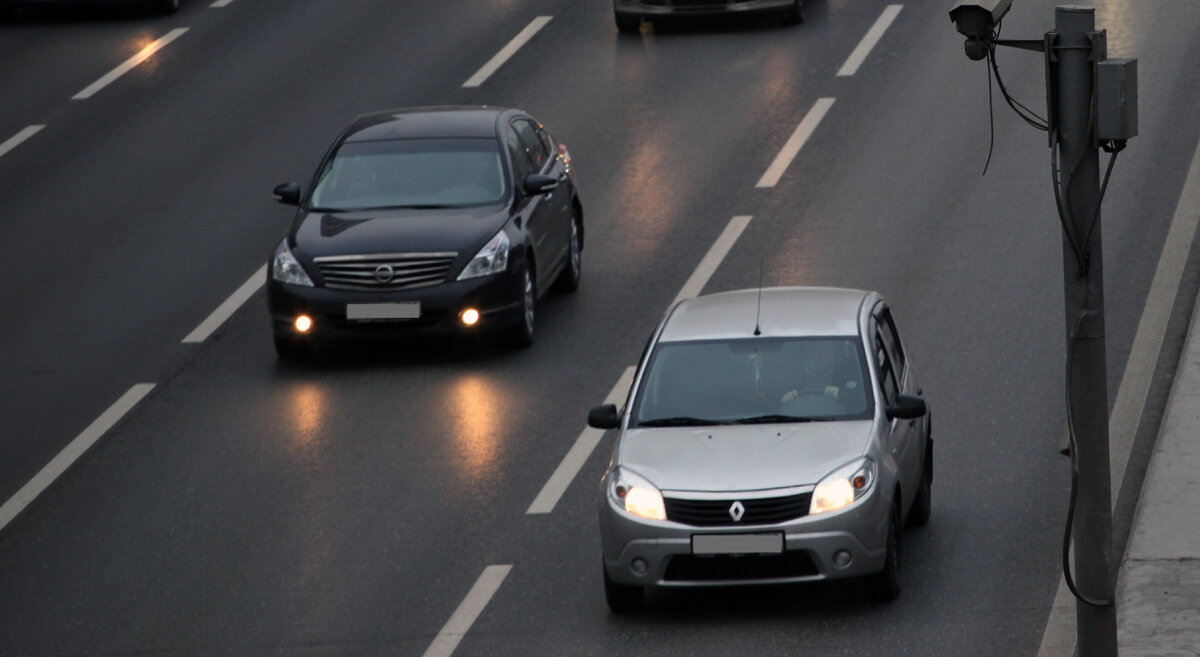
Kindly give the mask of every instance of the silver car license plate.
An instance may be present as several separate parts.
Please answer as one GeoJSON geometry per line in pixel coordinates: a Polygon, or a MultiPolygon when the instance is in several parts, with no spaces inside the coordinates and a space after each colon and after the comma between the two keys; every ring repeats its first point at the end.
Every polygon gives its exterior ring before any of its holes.
{"type": "Polygon", "coordinates": [[[692,536],[692,552],[696,555],[747,554],[782,554],[784,545],[783,533],[774,533],[740,534],[698,534],[692,536]]]}
{"type": "Polygon", "coordinates": [[[399,302],[391,303],[346,304],[346,316],[348,320],[356,321],[418,319],[421,315],[420,302],[399,302]]]}

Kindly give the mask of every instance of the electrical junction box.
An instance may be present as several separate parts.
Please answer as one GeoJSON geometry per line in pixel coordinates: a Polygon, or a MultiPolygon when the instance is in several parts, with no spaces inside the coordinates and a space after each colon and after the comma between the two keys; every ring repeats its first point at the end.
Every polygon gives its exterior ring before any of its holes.
{"type": "Polygon", "coordinates": [[[1097,110],[1096,140],[1101,141],[1125,141],[1137,135],[1138,128],[1137,59],[1133,58],[1119,59],[1111,58],[1100,61],[1096,66],[1096,87],[1097,110]]]}

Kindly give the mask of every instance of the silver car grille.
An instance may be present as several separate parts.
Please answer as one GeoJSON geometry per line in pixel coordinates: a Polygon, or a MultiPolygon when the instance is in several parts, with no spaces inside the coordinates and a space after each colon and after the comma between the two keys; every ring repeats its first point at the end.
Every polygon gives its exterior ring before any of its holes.
{"type": "Polygon", "coordinates": [[[755,524],[774,524],[788,521],[807,515],[811,499],[811,492],[801,494],[767,498],[753,498],[741,499],[742,512],[736,521],[730,511],[734,500],[701,500],[664,497],[667,520],[695,526],[729,526],[755,524]]]}
{"type": "Polygon", "coordinates": [[[378,291],[382,292],[420,288],[436,285],[443,282],[449,269],[458,255],[454,252],[436,252],[430,253],[385,254],[344,256],[326,256],[313,258],[326,288],[335,290],[378,291]]]}

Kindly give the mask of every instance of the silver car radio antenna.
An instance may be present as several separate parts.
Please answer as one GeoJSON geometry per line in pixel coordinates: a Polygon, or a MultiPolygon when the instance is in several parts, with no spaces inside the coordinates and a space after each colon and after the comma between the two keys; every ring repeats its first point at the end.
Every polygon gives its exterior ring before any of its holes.
{"type": "Polygon", "coordinates": [[[755,336],[760,336],[761,334],[760,326],[761,306],[761,302],[763,282],[763,270],[765,260],[760,259],[760,274],[758,288],[758,295],[756,313],[756,325],[753,334],[755,336]]]}

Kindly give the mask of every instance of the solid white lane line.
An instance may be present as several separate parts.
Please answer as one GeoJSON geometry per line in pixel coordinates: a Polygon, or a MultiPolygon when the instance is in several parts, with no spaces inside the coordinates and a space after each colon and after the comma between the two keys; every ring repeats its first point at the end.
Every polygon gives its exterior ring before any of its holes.
{"type": "Polygon", "coordinates": [[[202,343],[227,320],[254,294],[266,284],[267,266],[264,264],[225,301],[215,310],[195,329],[182,340],[183,343],[202,343]]]}
{"type": "Polygon", "coordinates": [[[498,589],[511,569],[512,565],[494,565],[486,567],[468,594],[425,652],[423,657],[449,657],[498,589]]]}
{"type": "MultiPolygon", "coordinates": [[[[557,503],[603,436],[603,430],[586,427],[568,453],[527,510],[526,514],[547,514],[552,512],[557,503]]],[[[632,384],[635,367],[631,366],[626,369],[603,403],[620,405],[632,384]]]]}
{"type": "Polygon", "coordinates": [[[538,16],[491,59],[462,85],[464,88],[478,87],[496,71],[553,18],[549,16],[538,16]]]}
{"type": "Polygon", "coordinates": [[[79,458],[90,448],[130,410],[134,407],[156,386],[152,383],[138,383],[131,388],[70,443],[24,486],[0,507],[0,530],[2,530],[79,458]]]}
{"type": "Polygon", "coordinates": [[[756,188],[768,188],[776,185],[786,169],[794,159],[835,101],[835,98],[819,98],[795,130],[780,152],[757,184],[756,188]]]}
{"type": "Polygon", "coordinates": [[[6,154],[28,139],[33,136],[47,126],[44,125],[30,125],[20,131],[15,135],[6,141],[0,144],[0,157],[6,154]]]}
{"type": "Polygon", "coordinates": [[[883,12],[839,70],[836,76],[853,76],[902,9],[902,5],[893,4],[886,7],[883,12]]]}
{"type": "MultiPolygon", "coordinates": [[[[1193,156],[1181,195],[1177,204],[1135,336],[1110,417],[1110,459],[1112,495],[1115,504],[1124,478],[1132,445],[1141,420],[1153,375],[1179,288],[1189,252],[1200,223],[1200,143],[1193,156]]],[[[1064,581],[1060,582],[1037,657],[1070,657],[1074,652],[1076,635],[1075,602],[1064,581]]]]}
{"type": "Polygon", "coordinates": [[[219,8],[228,6],[233,0],[217,0],[211,4],[209,8],[219,8]]]}
{"type": "Polygon", "coordinates": [[[681,300],[697,296],[740,236],[752,218],[751,216],[736,216],[732,219],[670,305],[673,306],[681,300]]]}
{"type": "Polygon", "coordinates": [[[151,57],[155,53],[187,32],[189,28],[176,28],[146,47],[138,53],[75,95],[72,99],[77,100],[87,99],[120,77],[151,57]]]}

